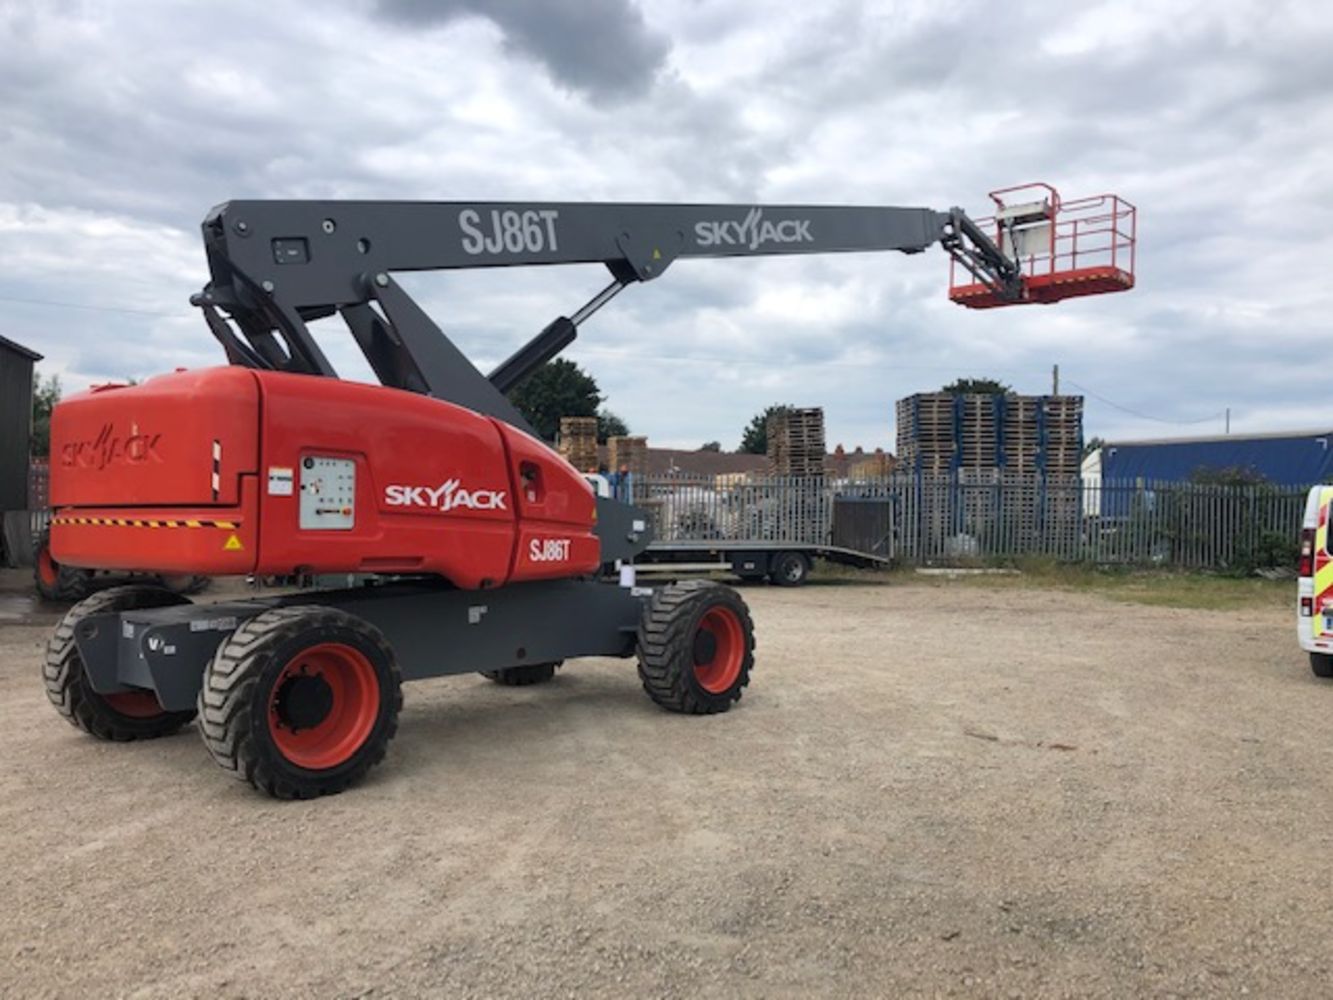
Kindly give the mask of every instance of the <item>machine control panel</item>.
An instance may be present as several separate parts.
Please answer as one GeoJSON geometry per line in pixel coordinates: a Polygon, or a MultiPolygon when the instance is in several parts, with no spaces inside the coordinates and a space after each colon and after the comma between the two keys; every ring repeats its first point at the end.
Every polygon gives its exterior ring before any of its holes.
{"type": "Polygon", "coordinates": [[[305,456],[300,463],[299,524],[300,529],[349,530],[355,525],[355,465],[354,460],[319,456],[305,456]]]}

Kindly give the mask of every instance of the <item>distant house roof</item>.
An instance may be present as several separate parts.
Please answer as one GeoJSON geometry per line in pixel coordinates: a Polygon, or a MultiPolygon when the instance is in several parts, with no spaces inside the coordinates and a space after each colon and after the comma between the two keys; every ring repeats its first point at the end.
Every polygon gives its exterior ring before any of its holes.
{"type": "MultiPolygon", "coordinates": [[[[647,448],[647,474],[653,476],[683,475],[688,476],[711,476],[749,473],[764,475],[773,473],[773,465],[767,456],[747,453],[655,448],[647,448]]],[[[875,453],[869,453],[858,450],[841,454],[829,453],[824,463],[827,474],[845,478],[858,462],[876,457],[875,453]]],[[[599,463],[606,468],[609,460],[607,446],[598,447],[599,463]]],[[[893,457],[886,456],[891,466],[893,457]]]]}
{"type": "MultiPolygon", "coordinates": [[[[749,472],[764,473],[771,471],[771,466],[767,456],[744,453],[655,448],[649,447],[647,451],[647,474],[654,476],[679,475],[710,476],[749,472]]],[[[609,460],[607,446],[598,446],[599,460],[604,467],[609,460]]]]}
{"type": "Polygon", "coordinates": [[[0,348],[6,349],[22,356],[31,361],[36,362],[43,359],[42,355],[32,350],[2,336],[0,336],[0,348]]]}
{"type": "Polygon", "coordinates": [[[879,449],[869,452],[858,446],[852,451],[840,450],[840,446],[833,451],[827,454],[824,463],[826,474],[839,478],[847,478],[854,475],[864,474],[864,468],[858,470],[857,466],[863,466],[868,462],[885,462],[882,470],[872,474],[878,476],[891,469],[897,464],[894,456],[879,449]]]}
{"type": "Polygon", "coordinates": [[[772,466],[767,456],[746,453],[648,448],[647,470],[650,475],[666,475],[676,473],[715,475],[751,472],[762,473],[771,471],[772,466]]]}
{"type": "Polygon", "coordinates": [[[1101,474],[1104,480],[1136,480],[1183,481],[1198,470],[1238,468],[1252,471],[1272,483],[1284,485],[1308,485],[1333,479],[1333,429],[1310,430],[1139,441],[1107,442],[1101,449],[1101,474]]]}

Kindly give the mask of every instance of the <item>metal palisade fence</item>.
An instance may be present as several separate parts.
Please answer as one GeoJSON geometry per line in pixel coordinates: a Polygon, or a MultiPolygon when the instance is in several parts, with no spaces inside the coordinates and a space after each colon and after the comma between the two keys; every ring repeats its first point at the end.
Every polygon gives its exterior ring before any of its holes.
{"type": "Polygon", "coordinates": [[[1120,482],[962,471],[949,474],[900,474],[873,480],[779,477],[631,477],[616,489],[619,496],[648,510],[659,540],[751,540],[839,545],[913,566],[1040,557],[1072,562],[1162,565],[1193,569],[1222,569],[1282,562],[1288,549],[1294,553],[1307,488],[1303,486],[1229,485],[1144,481],[1120,482]]]}
{"type": "MultiPolygon", "coordinates": [[[[835,545],[911,565],[942,565],[1041,557],[1071,562],[1169,566],[1188,569],[1222,569],[1279,564],[1294,560],[1307,486],[1201,484],[1184,482],[1082,480],[1002,473],[961,471],[949,474],[904,473],[876,479],[851,480],[828,477],[663,477],[629,476],[616,484],[616,495],[647,510],[658,539],[712,541],[745,540],[835,545]]],[[[46,468],[34,466],[30,499],[33,536],[47,527],[46,468]]]]}

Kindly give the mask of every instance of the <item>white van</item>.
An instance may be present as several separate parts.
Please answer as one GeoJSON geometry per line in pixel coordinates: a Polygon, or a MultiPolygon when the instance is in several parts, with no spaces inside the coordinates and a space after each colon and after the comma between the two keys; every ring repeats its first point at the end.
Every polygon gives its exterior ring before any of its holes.
{"type": "Polygon", "coordinates": [[[1315,675],[1322,678],[1333,678],[1333,553],[1330,549],[1330,521],[1333,514],[1333,485],[1322,485],[1311,488],[1306,502],[1300,538],[1298,581],[1298,635],[1301,647],[1309,653],[1311,668],[1315,675]]]}

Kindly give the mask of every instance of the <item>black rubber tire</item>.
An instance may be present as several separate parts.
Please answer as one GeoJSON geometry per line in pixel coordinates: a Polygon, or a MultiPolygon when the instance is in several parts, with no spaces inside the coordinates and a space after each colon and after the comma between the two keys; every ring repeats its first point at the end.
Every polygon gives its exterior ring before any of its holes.
{"type": "Polygon", "coordinates": [[[772,560],[769,577],[774,586],[795,587],[803,585],[807,581],[810,571],[810,561],[803,553],[791,551],[784,551],[777,554],[772,560]]]}
{"type": "Polygon", "coordinates": [[[36,591],[43,600],[51,602],[77,602],[88,595],[92,578],[91,571],[66,566],[58,563],[50,556],[49,533],[44,532],[38,537],[34,551],[34,583],[36,591]],[[53,579],[44,574],[44,568],[47,572],[54,571],[53,579]]]}
{"type": "Polygon", "coordinates": [[[527,686],[551,681],[563,661],[523,665],[494,671],[480,671],[481,675],[498,684],[506,686],[527,686]]]}
{"type": "Polygon", "coordinates": [[[1333,678],[1333,657],[1327,654],[1315,653],[1310,653],[1309,657],[1311,670],[1316,677],[1326,679],[1333,678]]]}
{"type": "Polygon", "coordinates": [[[638,671],[645,691],[656,704],[670,711],[688,714],[714,714],[728,711],[741,696],[750,679],[755,643],[752,621],[744,600],[731,588],[708,580],[692,579],[658,588],[645,608],[638,631],[638,671]],[[723,605],[733,611],[739,619],[744,639],[744,650],[738,677],[724,692],[707,691],[699,682],[695,670],[695,638],[704,615],[716,605],[723,605]]]}
{"type": "Polygon", "coordinates": [[[169,712],[164,710],[160,715],[148,717],[129,716],[115,710],[89,685],[74,638],[75,625],[87,616],[108,612],[189,604],[188,599],[153,586],[129,585],[101,591],[78,603],[64,615],[48,643],[43,668],[43,681],[48,698],[64,718],[77,728],[97,738],[119,742],[156,738],[174,733],[194,718],[194,710],[169,712]]]}
{"type": "Polygon", "coordinates": [[[215,762],[238,779],[279,799],[301,799],[339,793],[363,778],[370,768],[382,761],[397,728],[402,703],[401,672],[386,640],[375,626],[342,610],[320,606],[294,606],[269,610],[244,623],[220,645],[206,669],[197,702],[202,740],[215,762]],[[371,663],[379,689],[379,709],[367,738],[347,759],[333,767],[315,770],[300,767],[285,756],[270,734],[268,715],[271,693],[286,664],[303,650],[323,643],[341,643],[357,649],[371,663]]]}

